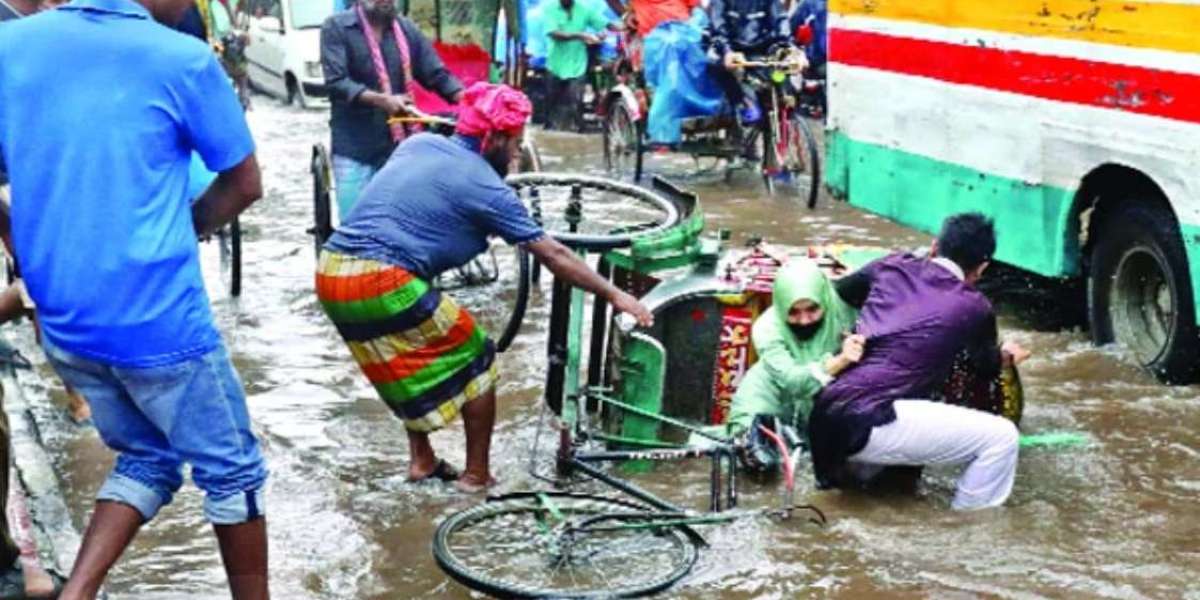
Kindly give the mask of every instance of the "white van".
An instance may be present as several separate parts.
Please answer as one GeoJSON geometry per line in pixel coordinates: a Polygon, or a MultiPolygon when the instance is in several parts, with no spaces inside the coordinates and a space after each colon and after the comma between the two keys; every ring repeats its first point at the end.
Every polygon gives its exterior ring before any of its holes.
{"type": "Polygon", "coordinates": [[[246,21],[249,43],[245,51],[250,82],[255,89],[304,107],[328,105],[320,59],[320,29],[325,19],[335,11],[335,0],[245,0],[246,21]]]}

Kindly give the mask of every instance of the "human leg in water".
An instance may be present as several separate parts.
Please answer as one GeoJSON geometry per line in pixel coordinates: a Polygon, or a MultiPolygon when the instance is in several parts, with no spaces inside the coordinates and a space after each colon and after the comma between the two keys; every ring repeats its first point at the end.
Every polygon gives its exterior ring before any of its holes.
{"type": "Polygon", "coordinates": [[[232,598],[239,600],[264,600],[269,598],[268,577],[268,548],[265,517],[259,517],[243,523],[226,525],[214,524],[214,530],[218,540],[221,555],[229,583],[232,598]]]}
{"type": "Polygon", "coordinates": [[[142,514],[132,506],[120,502],[100,500],[96,503],[95,508],[86,530],[70,576],[59,597],[63,600],[90,600],[95,598],[106,575],[132,540],[143,523],[142,514]]]}
{"type": "Polygon", "coordinates": [[[496,483],[490,472],[490,445],[495,423],[495,387],[462,407],[466,436],[466,468],[456,484],[461,491],[472,493],[483,491],[496,483]]]}

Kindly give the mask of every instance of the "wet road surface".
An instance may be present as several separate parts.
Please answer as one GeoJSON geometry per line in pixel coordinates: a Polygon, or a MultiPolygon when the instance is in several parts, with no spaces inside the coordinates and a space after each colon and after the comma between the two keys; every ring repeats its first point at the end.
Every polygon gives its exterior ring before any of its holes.
{"type": "MultiPolygon", "coordinates": [[[[956,470],[929,469],[919,495],[882,499],[812,491],[811,474],[803,473],[798,498],[818,503],[831,518],[828,528],[755,519],[704,531],[710,542],[694,572],[664,597],[695,598],[890,597],[1009,598],[1200,598],[1200,401],[1195,387],[1166,388],[1146,376],[1116,349],[1093,349],[1082,330],[1046,329],[1013,306],[1002,306],[1001,332],[1035,351],[1023,370],[1027,404],[1023,428],[1029,432],[1064,430],[1084,432],[1093,440],[1087,448],[1030,450],[1022,454],[1014,495],[1005,509],[958,515],[947,510],[956,470]]],[[[202,250],[213,309],[247,389],[249,406],[272,470],[268,498],[273,593],[281,599],[471,597],[437,568],[430,553],[431,533],[440,517],[477,502],[440,484],[406,484],[407,457],[403,428],[376,397],[317,304],[312,288],[314,260],[310,237],[311,185],[308,168],[312,143],[327,141],[326,113],[298,111],[259,97],[249,117],[258,142],[267,196],[244,215],[244,296],[228,298],[211,242],[202,250]]],[[[928,244],[928,237],[824,199],[813,213],[786,199],[765,198],[758,178],[738,175],[731,184],[716,176],[684,178],[684,183],[700,193],[712,228],[730,227],[737,242],[757,234],[786,247],[837,241],[909,247],[928,244]]],[[[201,516],[202,495],[189,483],[150,526],[146,526],[109,579],[111,598],[227,598],[215,540],[201,516]]],[[[538,421],[537,403],[543,376],[548,294],[536,292],[515,349],[500,357],[500,410],[493,448],[494,466],[504,491],[540,487],[525,472],[538,421]]],[[[28,335],[21,344],[43,378],[24,378],[78,527],[82,528],[112,458],[93,430],[71,425],[64,416],[65,399],[28,335]]],[[[539,134],[547,170],[597,171],[602,159],[599,136],[539,134]]],[[[707,496],[707,464],[638,476],[637,482],[683,504],[701,508],[707,496]]],[[[495,331],[501,326],[509,288],[465,290],[455,296],[495,331]]],[[[462,465],[461,424],[432,437],[440,454],[462,465]]],[[[775,486],[743,482],[743,504],[766,507],[778,500],[775,486]]],[[[691,161],[654,158],[650,169],[685,175],[691,161]]]]}

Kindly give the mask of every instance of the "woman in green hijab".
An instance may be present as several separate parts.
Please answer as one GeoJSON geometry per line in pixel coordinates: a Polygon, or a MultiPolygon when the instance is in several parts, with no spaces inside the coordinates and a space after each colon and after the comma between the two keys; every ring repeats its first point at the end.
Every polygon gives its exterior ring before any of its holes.
{"type": "Polygon", "coordinates": [[[860,335],[847,335],[853,329],[857,314],[853,308],[841,300],[828,278],[813,261],[805,258],[794,258],[781,268],[774,281],[772,306],[754,322],[751,339],[759,359],[745,374],[733,399],[727,426],[728,434],[739,435],[749,428],[756,415],[770,414],[803,431],[816,394],[839,373],[861,358],[864,340],[860,335]]]}

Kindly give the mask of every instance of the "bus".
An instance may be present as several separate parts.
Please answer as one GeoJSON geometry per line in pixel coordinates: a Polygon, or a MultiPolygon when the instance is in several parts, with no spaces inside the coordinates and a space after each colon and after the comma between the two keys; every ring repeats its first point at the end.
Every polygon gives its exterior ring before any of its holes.
{"type": "Polygon", "coordinates": [[[995,260],[1047,277],[1086,279],[1087,313],[1094,342],[1123,344],[1140,364],[1170,384],[1195,381],[1200,367],[1197,284],[1200,280],[1200,0],[831,0],[829,10],[827,181],[832,192],[855,206],[933,234],[946,215],[975,210],[993,217],[999,238],[995,260]]]}

